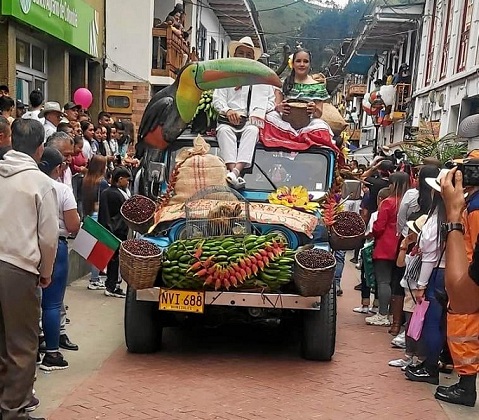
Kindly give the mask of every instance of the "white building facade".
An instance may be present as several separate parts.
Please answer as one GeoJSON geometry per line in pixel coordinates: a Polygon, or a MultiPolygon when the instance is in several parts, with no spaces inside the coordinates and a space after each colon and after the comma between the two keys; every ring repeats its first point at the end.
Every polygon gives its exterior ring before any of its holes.
{"type": "Polygon", "coordinates": [[[440,136],[453,132],[456,133],[460,122],[469,115],[479,113],[479,1],[469,0],[426,0],[424,24],[421,39],[421,47],[413,98],[415,102],[413,124],[417,126],[424,122],[435,123],[440,136]]]}
{"type": "Polygon", "coordinates": [[[261,31],[254,8],[250,0],[194,0],[186,2],[175,0],[141,0],[122,2],[120,8],[117,0],[106,0],[105,95],[105,109],[118,118],[130,120],[138,126],[145,108],[153,93],[174,82],[178,70],[190,59],[204,60],[226,57],[229,41],[249,35],[259,48],[265,49],[264,39],[259,35],[261,31]],[[190,34],[186,41],[174,33],[165,21],[177,3],[183,4],[186,15],[183,29],[190,34]]]}

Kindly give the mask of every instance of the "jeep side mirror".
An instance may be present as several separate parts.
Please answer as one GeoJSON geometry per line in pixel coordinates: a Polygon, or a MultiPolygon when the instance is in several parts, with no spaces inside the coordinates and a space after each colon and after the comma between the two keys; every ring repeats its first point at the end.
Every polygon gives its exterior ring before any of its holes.
{"type": "Polygon", "coordinates": [[[152,182],[159,183],[160,183],[164,182],[165,178],[166,166],[164,163],[160,162],[149,162],[148,165],[148,180],[152,182]]]}

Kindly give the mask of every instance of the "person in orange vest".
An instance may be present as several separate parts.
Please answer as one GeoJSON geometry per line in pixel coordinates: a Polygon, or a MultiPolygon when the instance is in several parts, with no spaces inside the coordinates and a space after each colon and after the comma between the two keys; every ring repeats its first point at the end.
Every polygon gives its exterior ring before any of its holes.
{"type": "Polygon", "coordinates": [[[479,187],[469,187],[463,188],[463,177],[461,172],[454,167],[441,183],[443,196],[446,208],[447,222],[444,227],[444,232],[447,236],[446,249],[446,264],[445,279],[449,300],[449,307],[447,319],[447,326],[448,342],[455,368],[460,377],[459,382],[449,387],[440,386],[436,389],[435,398],[442,401],[473,407],[477,399],[476,386],[477,371],[479,373],[479,238],[478,234],[479,222],[479,187]],[[464,191],[469,192],[467,202],[464,197],[464,191]]]}

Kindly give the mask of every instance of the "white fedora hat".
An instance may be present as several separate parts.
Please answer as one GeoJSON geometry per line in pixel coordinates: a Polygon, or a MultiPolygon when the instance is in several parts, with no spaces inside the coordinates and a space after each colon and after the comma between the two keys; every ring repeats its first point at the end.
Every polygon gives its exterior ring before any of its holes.
{"type": "Polygon", "coordinates": [[[441,170],[436,178],[425,178],[426,183],[432,188],[436,191],[441,192],[441,180],[446,177],[447,174],[449,173],[450,169],[441,169],[441,170]]]}
{"type": "Polygon", "coordinates": [[[47,113],[52,112],[58,112],[63,116],[65,115],[62,110],[61,105],[57,102],[46,102],[43,109],[39,114],[39,118],[43,118],[47,113]]]}
{"type": "Polygon", "coordinates": [[[262,52],[260,48],[255,47],[251,37],[247,36],[242,38],[238,41],[231,41],[228,47],[229,55],[230,57],[234,57],[235,52],[238,47],[243,46],[244,46],[253,50],[254,54],[254,60],[258,60],[261,56],[262,52]]]}
{"type": "Polygon", "coordinates": [[[425,214],[420,216],[420,217],[413,221],[408,221],[407,224],[408,228],[414,232],[414,233],[419,234],[422,229],[428,218],[428,215],[425,214]]]}

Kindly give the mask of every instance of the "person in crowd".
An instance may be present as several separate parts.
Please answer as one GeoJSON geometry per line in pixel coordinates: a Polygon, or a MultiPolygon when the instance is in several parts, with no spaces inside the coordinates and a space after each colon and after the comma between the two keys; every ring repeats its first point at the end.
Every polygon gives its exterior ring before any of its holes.
{"type": "MultiPolygon", "coordinates": [[[[403,308],[406,319],[406,326],[405,331],[407,331],[415,306],[415,297],[417,286],[417,279],[414,270],[416,269],[414,260],[421,253],[417,244],[419,234],[428,218],[427,214],[419,215],[416,213],[411,215],[409,220],[407,221],[408,233],[402,240],[399,249],[396,265],[405,268],[405,272],[400,284],[404,288],[405,298],[403,304],[403,308]]],[[[416,362],[414,358],[420,363],[426,358],[421,339],[417,342],[408,336],[405,336],[405,357],[400,359],[396,359],[389,362],[389,366],[405,368],[416,362]]]]}
{"type": "Polygon", "coordinates": [[[72,156],[72,160],[70,166],[72,173],[72,181],[73,193],[75,198],[77,202],[80,215],[82,215],[82,194],[81,196],[83,179],[87,172],[88,160],[82,153],[84,140],[79,136],[74,136],[74,151],[72,156]]]}
{"type": "Polygon", "coordinates": [[[40,118],[39,115],[41,111],[44,98],[43,93],[39,90],[33,90],[29,96],[30,107],[31,109],[24,114],[21,118],[28,119],[34,119],[40,121],[43,125],[45,122],[44,118],[40,118]]]}
{"type": "MultiPolygon", "coordinates": [[[[64,160],[58,181],[68,186],[73,192],[72,179],[72,173],[70,167],[74,150],[74,142],[72,138],[65,133],[61,132],[57,132],[48,138],[46,145],[46,147],[52,147],[58,150],[63,156],[64,160]]],[[[62,301],[61,314],[60,347],[66,350],[77,351],[80,347],[70,340],[66,332],[66,311],[64,303],[62,301]]]]}
{"type": "Polygon", "coordinates": [[[10,96],[9,87],[6,85],[0,85],[0,97],[6,96],[10,96]]]}
{"type": "MultiPolygon", "coordinates": [[[[111,186],[105,189],[100,195],[98,222],[121,240],[127,240],[128,228],[120,213],[120,209],[123,203],[129,198],[128,189],[129,183],[131,176],[130,172],[124,167],[118,167],[113,170],[111,181],[111,186]]],[[[107,269],[107,274],[105,295],[111,297],[125,298],[125,292],[120,288],[119,267],[119,256],[117,251],[108,264],[107,269]]]]}
{"type": "Polygon", "coordinates": [[[45,142],[53,134],[57,131],[57,127],[60,123],[64,115],[58,102],[46,102],[44,108],[39,114],[39,118],[45,118],[44,128],[45,132],[45,142]]]}
{"type": "Polygon", "coordinates": [[[447,223],[445,231],[446,237],[446,257],[445,280],[449,299],[448,322],[448,340],[454,360],[454,366],[460,377],[459,382],[449,387],[440,386],[436,389],[435,398],[446,402],[473,407],[477,399],[476,382],[478,367],[477,358],[479,346],[478,328],[479,300],[479,236],[477,238],[470,258],[468,254],[469,245],[464,234],[465,230],[463,225],[465,213],[468,205],[464,197],[463,177],[461,171],[454,168],[446,176],[441,184],[441,193],[445,202],[447,223]],[[462,360],[459,355],[472,360],[462,360]],[[449,317],[453,317],[453,323],[449,317]]]}
{"type": "MultiPolygon", "coordinates": [[[[409,234],[409,229],[406,221],[414,215],[428,214],[432,203],[431,187],[425,181],[426,178],[435,178],[438,174],[440,170],[436,167],[427,165],[421,168],[419,175],[419,183],[414,187],[407,190],[402,199],[399,208],[397,227],[401,240],[409,234]]],[[[403,323],[404,317],[403,309],[405,293],[404,295],[404,289],[400,284],[405,272],[405,265],[400,267],[396,265],[393,272],[392,292],[391,303],[391,310],[393,317],[393,321],[389,333],[395,336],[399,334],[403,323]]],[[[407,170],[404,172],[410,176],[407,170]]]]}
{"type": "Polygon", "coordinates": [[[17,99],[15,109],[16,107],[16,118],[22,118],[22,117],[26,112],[26,107],[24,103],[20,100],[17,99]]]}
{"type": "Polygon", "coordinates": [[[80,227],[80,218],[77,211],[77,204],[70,187],[55,180],[61,176],[63,161],[63,156],[56,148],[46,147],[39,165],[40,170],[51,178],[56,192],[58,203],[58,215],[59,229],[58,244],[51,284],[42,291],[42,326],[46,345],[45,354],[40,365],[41,370],[49,371],[66,369],[69,365],[59,350],[60,344],[61,309],[66,289],[68,276],[68,244],[67,239],[70,234],[76,234],[80,227]]]}
{"type": "Polygon", "coordinates": [[[82,123],[83,121],[87,121],[91,123],[92,121],[92,119],[89,113],[88,114],[88,110],[80,110],[78,120],[79,123],[82,123]]]}
{"type": "Polygon", "coordinates": [[[401,202],[398,215],[398,232],[405,238],[408,234],[409,229],[407,223],[413,213],[428,214],[431,207],[432,200],[431,187],[425,182],[426,178],[436,178],[439,173],[439,167],[432,165],[424,165],[419,172],[419,181],[417,187],[409,189],[405,194],[401,202]]]}
{"type": "Polygon", "coordinates": [[[292,66],[291,72],[284,81],[282,90],[275,89],[275,107],[273,111],[267,113],[264,128],[261,134],[263,143],[282,141],[311,144],[318,144],[337,150],[333,138],[333,134],[328,124],[321,119],[324,101],[330,98],[326,88],[326,78],[316,79],[310,75],[312,55],[308,50],[300,48],[294,52],[291,60],[292,66]],[[310,119],[307,125],[297,130],[285,119],[291,112],[291,105],[289,101],[307,103],[306,112],[310,119]]]}
{"type": "Polygon", "coordinates": [[[379,312],[371,317],[364,319],[368,325],[390,326],[390,322],[388,317],[391,298],[391,290],[394,270],[400,238],[397,232],[397,218],[400,202],[404,194],[409,187],[409,177],[406,173],[400,172],[396,172],[389,177],[391,195],[381,203],[381,207],[378,211],[378,217],[372,228],[372,234],[375,240],[375,244],[373,253],[374,271],[377,284],[377,290],[379,302],[379,312]]]}
{"type": "Polygon", "coordinates": [[[70,124],[67,122],[60,122],[57,127],[57,132],[64,132],[70,136],[70,137],[74,138],[75,134],[74,135],[74,131],[70,124]]]}
{"type": "Polygon", "coordinates": [[[78,105],[73,102],[70,101],[65,104],[63,110],[65,117],[64,121],[67,122],[78,122],[79,113],[81,109],[81,105],[78,105]]]}
{"type": "Polygon", "coordinates": [[[8,120],[10,124],[14,121],[15,103],[15,102],[11,97],[7,96],[1,96],[0,99],[0,115],[7,119],[8,120]]]}
{"type": "Polygon", "coordinates": [[[108,126],[106,127],[102,127],[102,139],[104,135],[104,131],[105,129],[107,134],[102,144],[102,148],[109,164],[109,169],[113,170],[115,166],[121,163],[118,159],[119,155],[118,144],[116,138],[116,128],[108,126]]]}
{"type": "MultiPolygon", "coordinates": [[[[226,164],[228,172],[226,178],[233,188],[243,188],[246,182],[241,176],[242,170],[252,165],[251,164],[256,144],[259,138],[259,129],[263,124],[266,113],[274,108],[274,96],[272,87],[267,85],[257,85],[235,88],[215,89],[212,102],[214,107],[220,115],[217,128],[217,137],[221,154],[226,164]]],[[[240,57],[258,61],[261,55],[261,50],[254,45],[250,37],[245,37],[238,41],[232,41],[229,46],[229,53],[231,57],[240,57]]]]}
{"type": "Polygon", "coordinates": [[[98,114],[98,125],[101,126],[105,127],[110,126],[111,119],[111,115],[108,112],[102,111],[98,114]]]}
{"type": "Polygon", "coordinates": [[[361,179],[366,182],[369,189],[369,197],[367,210],[370,215],[377,210],[377,195],[380,190],[389,186],[389,178],[390,174],[394,171],[394,167],[391,161],[382,159],[378,161],[362,174],[361,179]]]}
{"type": "Polygon", "coordinates": [[[59,227],[56,194],[50,178],[40,172],[37,164],[41,159],[44,148],[44,134],[42,125],[39,121],[19,119],[12,124],[12,150],[6,153],[0,164],[0,188],[5,197],[15,197],[15,211],[12,211],[12,200],[0,200],[0,313],[1,320],[0,337],[2,352],[0,359],[0,406],[3,419],[33,419],[25,411],[32,401],[32,392],[35,375],[39,330],[40,304],[37,294],[37,284],[44,288],[50,286],[56,252],[59,227]]]}
{"type": "Polygon", "coordinates": [[[81,121],[81,128],[84,141],[83,144],[83,151],[82,149],[83,154],[89,162],[93,156],[99,153],[99,144],[95,137],[95,130],[93,124],[87,121],[81,121]]]}
{"type": "Polygon", "coordinates": [[[421,236],[419,240],[419,247],[422,257],[420,272],[415,293],[416,302],[419,303],[425,299],[430,303],[424,319],[421,338],[424,342],[426,359],[416,367],[410,366],[405,371],[406,376],[409,380],[434,384],[439,384],[439,358],[446,340],[445,321],[444,323],[445,307],[440,299],[446,300],[445,295],[444,269],[445,265],[444,250],[444,242],[441,233],[441,225],[446,221],[445,206],[439,191],[441,181],[447,173],[447,169],[441,170],[437,178],[426,178],[426,182],[433,188],[434,194],[428,219],[421,230],[421,236]]]}
{"type": "Polygon", "coordinates": [[[69,123],[73,130],[75,136],[79,136],[82,137],[83,135],[82,128],[81,130],[81,125],[79,121],[70,121],[70,123],[69,123]]]}
{"type": "MultiPolygon", "coordinates": [[[[371,313],[376,314],[378,309],[376,298],[371,309],[370,306],[371,287],[367,285],[365,269],[365,261],[361,261],[361,281],[360,286],[361,294],[361,306],[353,309],[353,312],[365,314],[371,313]]],[[[366,245],[374,240],[373,233],[373,226],[377,219],[378,215],[378,210],[372,213],[367,224],[365,235],[366,240],[364,245],[366,245]]],[[[383,201],[390,196],[390,188],[383,188],[378,192],[377,199],[377,205],[378,209],[383,201]]],[[[376,289],[374,294],[377,296],[376,289]]]]}
{"type": "Polygon", "coordinates": [[[0,160],[4,158],[3,157],[7,151],[11,150],[11,128],[9,123],[7,119],[1,116],[0,117],[0,160]]]}
{"type": "Polygon", "coordinates": [[[125,131],[125,125],[120,121],[115,121],[113,125],[112,129],[114,128],[116,133],[115,138],[117,142],[118,146],[118,153],[121,157],[123,159],[126,157],[130,140],[129,135],[125,131]]]}
{"type": "MultiPolygon", "coordinates": [[[[88,170],[83,181],[82,194],[83,216],[90,216],[98,222],[99,199],[103,191],[109,187],[109,185],[105,177],[107,166],[107,161],[105,157],[101,155],[94,155],[91,160],[88,166],[88,170]]],[[[106,287],[104,282],[100,278],[100,271],[92,264],[90,281],[88,285],[88,290],[105,290],[106,287]]]]}

